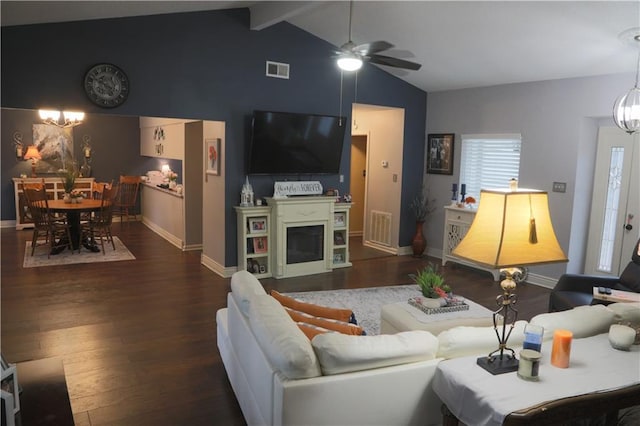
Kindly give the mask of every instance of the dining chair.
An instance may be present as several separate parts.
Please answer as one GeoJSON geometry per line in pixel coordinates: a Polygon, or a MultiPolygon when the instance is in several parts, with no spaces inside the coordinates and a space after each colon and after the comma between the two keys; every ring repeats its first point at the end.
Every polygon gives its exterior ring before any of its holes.
{"type": "Polygon", "coordinates": [[[118,197],[118,192],[119,186],[104,186],[102,192],[101,205],[99,210],[95,212],[90,221],[81,225],[82,230],[82,234],[92,241],[94,245],[97,237],[100,241],[103,255],[105,255],[104,240],[111,243],[114,251],[116,249],[111,230],[112,221],[115,204],[118,197]]]}
{"type": "Polygon", "coordinates": [[[24,211],[24,219],[29,221],[33,221],[30,210],[27,203],[26,198],[25,189],[41,190],[45,188],[45,181],[43,177],[41,182],[25,182],[23,179],[21,182],[22,194],[19,198],[20,207],[20,211],[24,211]]]}
{"type": "Polygon", "coordinates": [[[70,229],[65,219],[54,215],[50,210],[48,204],[48,200],[45,188],[43,187],[39,190],[37,189],[25,188],[24,193],[30,213],[34,223],[34,230],[32,238],[32,247],[31,256],[33,256],[39,240],[45,239],[40,245],[49,245],[50,249],[48,253],[48,258],[50,258],[51,253],[54,249],[68,247],[73,252],[73,247],[71,243],[71,238],[70,229]]]}
{"type": "Polygon", "coordinates": [[[119,184],[118,196],[114,205],[115,211],[120,217],[120,222],[125,215],[128,221],[132,213],[136,221],[137,219],[136,206],[139,187],[141,180],[140,176],[130,176],[120,175],[119,184]]]}

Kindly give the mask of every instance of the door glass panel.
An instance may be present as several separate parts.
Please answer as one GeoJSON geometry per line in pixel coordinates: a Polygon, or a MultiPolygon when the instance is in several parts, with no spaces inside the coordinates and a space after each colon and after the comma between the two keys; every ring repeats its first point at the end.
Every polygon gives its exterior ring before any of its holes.
{"type": "Polygon", "coordinates": [[[611,150],[611,157],[609,168],[606,201],[604,216],[604,225],[602,231],[602,242],[599,255],[598,266],[598,271],[608,273],[612,272],[612,268],[615,238],[615,231],[617,227],[617,221],[620,199],[624,152],[624,147],[613,147],[611,150]]]}

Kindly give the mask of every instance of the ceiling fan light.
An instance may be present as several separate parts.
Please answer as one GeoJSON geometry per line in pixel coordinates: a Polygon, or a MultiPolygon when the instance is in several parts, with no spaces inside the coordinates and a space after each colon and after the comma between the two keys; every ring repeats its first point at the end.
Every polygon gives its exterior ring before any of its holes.
{"type": "Polygon", "coordinates": [[[362,66],[362,60],[356,56],[350,55],[346,55],[338,58],[337,63],[340,68],[345,71],[355,71],[359,70],[362,66]]]}
{"type": "Polygon", "coordinates": [[[615,122],[618,127],[630,134],[640,131],[640,89],[636,86],[626,93],[620,96],[615,102],[613,110],[613,117],[615,122]]]}

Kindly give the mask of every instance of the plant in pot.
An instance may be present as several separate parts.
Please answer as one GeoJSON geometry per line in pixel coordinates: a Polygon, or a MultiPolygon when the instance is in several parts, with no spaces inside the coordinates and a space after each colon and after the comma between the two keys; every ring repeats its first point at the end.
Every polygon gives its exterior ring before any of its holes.
{"type": "Polygon", "coordinates": [[[440,273],[437,268],[430,264],[421,270],[418,270],[416,274],[408,274],[412,281],[419,286],[423,295],[428,298],[448,298],[451,291],[451,287],[445,283],[445,279],[440,273]]]}
{"type": "Polygon", "coordinates": [[[74,189],[75,185],[75,181],[78,176],[77,170],[71,165],[68,165],[65,169],[61,170],[59,174],[62,180],[64,191],[64,198],[65,202],[71,202],[71,195],[74,189]]]}
{"type": "Polygon", "coordinates": [[[413,257],[422,257],[424,251],[426,247],[426,240],[423,234],[423,229],[424,223],[428,217],[436,208],[436,200],[429,198],[429,189],[423,186],[420,191],[413,199],[410,204],[410,208],[414,213],[416,220],[416,232],[412,240],[413,257]]]}

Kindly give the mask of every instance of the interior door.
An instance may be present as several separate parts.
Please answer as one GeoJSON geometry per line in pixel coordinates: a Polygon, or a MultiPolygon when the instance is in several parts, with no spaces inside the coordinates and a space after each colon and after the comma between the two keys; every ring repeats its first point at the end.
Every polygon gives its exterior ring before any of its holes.
{"type": "Polygon", "coordinates": [[[631,258],[631,253],[640,234],[639,218],[640,212],[640,150],[638,146],[640,139],[638,135],[632,136],[615,127],[601,127],[599,131],[590,222],[586,258],[585,273],[604,276],[618,276],[631,258]]]}
{"type": "Polygon", "coordinates": [[[366,174],[367,136],[363,135],[353,135],[351,142],[351,157],[350,180],[350,190],[352,198],[352,205],[350,213],[349,234],[355,236],[363,236],[364,225],[366,174]]]}

